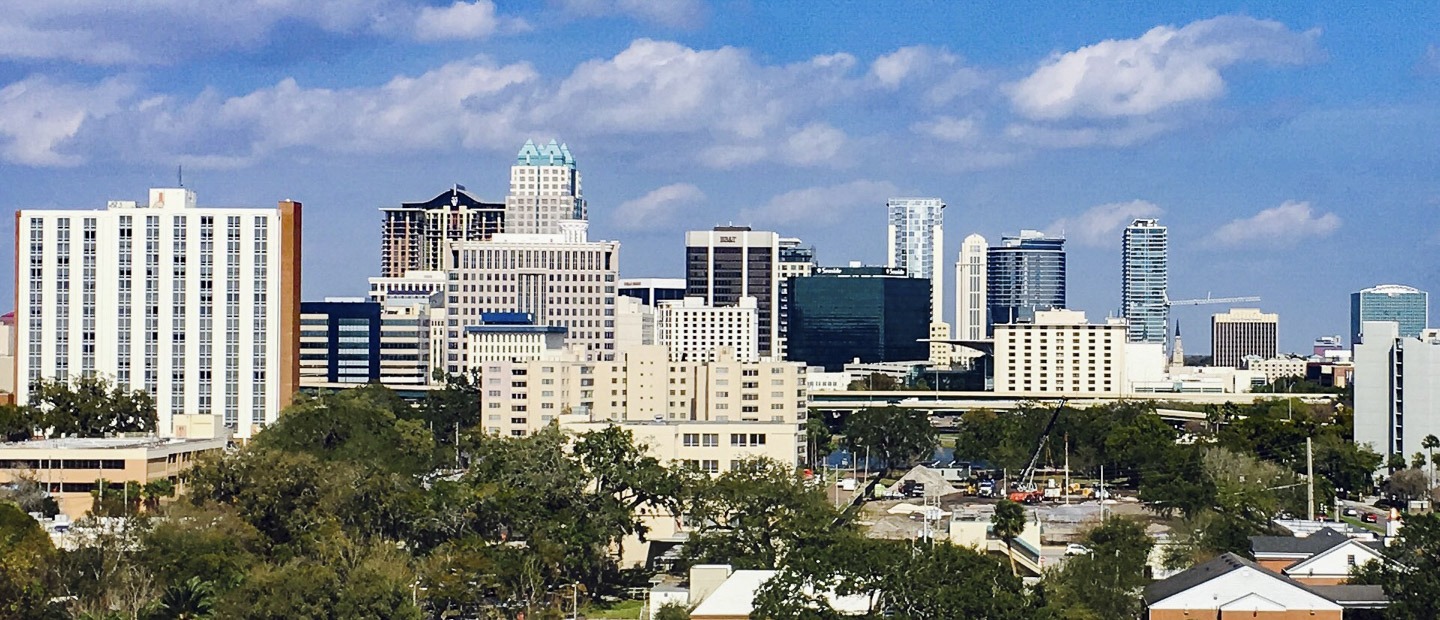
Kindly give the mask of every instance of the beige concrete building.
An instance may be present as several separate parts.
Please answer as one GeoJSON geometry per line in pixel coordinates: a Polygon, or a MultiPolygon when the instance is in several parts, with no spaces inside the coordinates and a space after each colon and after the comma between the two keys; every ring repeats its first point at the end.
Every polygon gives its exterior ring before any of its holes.
{"type": "Polygon", "coordinates": [[[406,272],[401,276],[368,278],[370,300],[384,304],[391,293],[438,293],[442,295],[442,301],[447,288],[447,277],[444,271],[412,271],[406,272]]]}
{"type": "MultiPolygon", "coordinates": [[[[45,486],[56,500],[61,511],[73,520],[82,516],[93,506],[92,494],[97,480],[104,479],[110,483],[109,488],[122,490],[127,482],[142,484],[163,479],[175,482],[179,491],[181,476],[201,455],[222,450],[229,442],[229,436],[221,426],[219,437],[189,439],[144,437],[138,438],[50,439],[0,444],[0,485],[24,478],[33,479],[45,486]]],[[[178,432],[191,423],[187,419],[204,417],[213,418],[208,427],[215,430],[214,416],[181,415],[173,418],[178,432]]]]}
{"type": "Polygon", "coordinates": [[[998,324],[994,326],[995,357],[994,384],[996,393],[1047,393],[1083,395],[1118,394],[1128,390],[1125,374],[1127,323],[1122,319],[1110,319],[1100,324],[1089,323],[1083,312],[1071,310],[1036,311],[1034,323],[998,324]]]}
{"type": "Polygon", "coordinates": [[[1268,384],[1283,378],[1305,378],[1309,362],[1307,358],[1288,356],[1282,356],[1268,359],[1261,359],[1257,357],[1251,357],[1244,360],[1246,369],[1263,373],[1268,384]]]}
{"type": "Polygon", "coordinates": [[[616,297],[614,324],[615,328],[614,346],[617,355],[631,350],[636,347],[656,344],[657,316],[656,309],[636,298],[622,295],[616,297]]]}
{"type": "Polygon", "coordinates": [[[757,303],[755,297],[742,297],[737,304],[729,306],[715,306],[707,304],[703,298],[688,297],[682,300],[661,302],[657,312],[657,343],[666,347],[672,360],[707,361],[716,359],[721,350],[730,350],[738,361],[755,361],[759,358],[758,337],[758,316],[757,303]]]}
{"type": "Polygon", "coordinates": [[[15,346],[14,313],[8,313],[0,316],[0,404],[6,404],[12,399],[15,391],[15,346]]]}
{"type": "Polygon", "coordinates": [[[1245,357],[1254,355],[1266,360],[1276,357],[1278,350],[1278,314],[1262,312],[1253,308],[1234,308],[1227,312],[1212,315],[1212,365],[1242,368],[1245,357]]]}

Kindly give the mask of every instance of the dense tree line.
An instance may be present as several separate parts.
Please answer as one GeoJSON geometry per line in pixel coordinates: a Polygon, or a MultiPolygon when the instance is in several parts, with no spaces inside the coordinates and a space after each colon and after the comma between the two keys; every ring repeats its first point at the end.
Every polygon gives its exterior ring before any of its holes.
{"type": "Polygon", "coordinates": [[[152,433],[156,431],[157,415],[155,405],[148,393],[114,384],[105,377],[80,375],[68,380],[40,380],[32,386],[28,406],[0,405],[0,441],[22,441],[36,436],[51,437],[69,436],[98,437],[118,433],[152,433]]]}

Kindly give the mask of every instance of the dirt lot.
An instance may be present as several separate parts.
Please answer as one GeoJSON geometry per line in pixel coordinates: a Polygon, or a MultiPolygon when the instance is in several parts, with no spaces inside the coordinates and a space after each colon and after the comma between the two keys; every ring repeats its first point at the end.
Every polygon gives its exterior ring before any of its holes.
{"type": "MultiPolygon", "coordinates": [[[[1042,524],[1042,541],[1046,544],[1064,544],[1076,540],[1086,531],[1101,521],[1101,505],[1095,500],[1073,500],[1070,505],[1049,503],[1026,507],[1029,513],[1038,516],[1042,524]]],[[[876,500],[864,504],[858,523],[868,528],[869,536],[890,539],[913,539],[919,537],[926,524],[921,512],[909,514],[889,514],[890,510],[903,503],[921,506],[926,502],[919,498],[904,500],[876,500]]],[[[937,536],[947,535],[949,521],[956,515],[987,521],[991,519],[997,499],[976,498],[954,493],[939,498],[939,509],[947,513],[930,525],[938,529],[937,536]]],[[[1104,506],[1105,514],[1141,517],[1153,522],[1157,521],[1138,501],[1122,499],[1108,501],[1104,506]]]]}

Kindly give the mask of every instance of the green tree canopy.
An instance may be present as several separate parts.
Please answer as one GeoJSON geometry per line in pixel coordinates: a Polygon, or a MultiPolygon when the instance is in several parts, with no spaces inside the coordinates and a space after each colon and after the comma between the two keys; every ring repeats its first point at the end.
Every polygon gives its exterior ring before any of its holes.
{"type": "Polygon", "coordinates": [[[1142,605],[1141,597],[1142,589],[1151,582],[1147,567],[1149,554],[1155,541],[1146,534],[1144,521],[1116,517],[1089,531],[1083,541],[1091,552],[1068,559],[1060,568],[1047,573],[1042,582],[1046,605],[1039,618],[1139,618],[1142,605]]]}
{"type": "Polygon", "coordinates": [[[111,433],[155,433],[158,416],[153,399],[144,391],[127,389],[123,386],[115,385],[103,377],[92,375],[77,375],[69,381],[44,379],[35,382],[29,397],[29,421],[21,423],[37,430],[49,429],[50,436],[70,435],[84,437],[99,437],[111,433]]]}
{"type": "Polygon", "coordinates": [[[844,430],[844,443],[856,459],[868,454],[875,458],[879,458],[887,469],[912,464],[918,459],[930,457],[938,443],[938,435],[925,410],[889,406],[884,408],[866,408],[851,414],[846,420],[844,430]]]}

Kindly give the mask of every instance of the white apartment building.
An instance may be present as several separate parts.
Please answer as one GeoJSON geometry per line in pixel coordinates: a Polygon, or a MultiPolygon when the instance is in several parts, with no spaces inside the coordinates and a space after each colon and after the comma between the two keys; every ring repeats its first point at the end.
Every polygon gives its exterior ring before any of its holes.
{"type": "Polygon", "coordinates": [[[534,315],[536,324],[565,327],[569,344],[580,345],[588,356],[598,359],[614,356],[615,287],[618,274],[619,242],[586,240],[587,222],[573,220],[559,223],[561,234],[496,234],[487,242],[452,242],[445,307],[447,314],[447,354],[444,361],[447,372],[457,373],[464,365],[461,355],[464,326],[481,324],[481,314],[519,312],[534,315]]]}
{"type": "Polygon", "coordinates": [[[973,234],[964,238],[956,267],[956,325],[953,336],[957,339],[971,341],[981,341],[986,339],[987,331],[987,263],[988,243],[982,235],[973,234]]]}
{"type": "Polygon", "coordinates": [[[1219,313],[1212,316],[1212,365],[1239,368],[1243,366],[1243,360],[1248,356],[1258,356],[1264,360],[1276,357],[1278,350],[1278,314],[1262,312],[1253,308],[1235,308],[1225,313],[1219,313]]]}
{"type": "Polygon", "coordinates": [[[758,341],[758,314],[756,298],[743,296],[734,306],[709,306],[703,298],[688,297],[679,301],[661,302],[657,314],[657,343],[666,347],[673,361],[710,361],[718,358],[721,351],[729,351],[738,361],[751,362],[759,360],[758,341]]]}
{"type": "Polygon", "coordinates": [[[1267,383],[1272,383],[1283,378],[1305,378],[1309,360],[1303,357],[1283,356],[1266,359],[1262,359],[1256,356],[1250,356],[1243,361],[1246,369],[1259,372],[1263,374],[1267,383]]]}
{"type": "Polygon", "coordinates": [[[468,325],[464,329],[465,362],[469,368],[496,361],[520,361],[540,359],[566,352],[566,331],[564,327],[541,325],[486,325],[468,325]]]}
{"type": "Polygon", "coordinates": [[[532,141],[528,140],[518,153],[516,163],[511,169],[510,190],[505,200],[504,232],[514,234],[555,234],[561,232],[561,222],[588,219],[588,213],[581,186],[581,175],[567,146],[553,140],[548,144],[538,146],[532,141]]]}
{"type": "Polygon", "coordinates": [[[635,347],[656,344],[657,313],[655,308],[644,303],[638,298],[621,295],[616,297],[614,341],[616,355],[631,350],[635,347]]]}
{"type": "Polygon", "coordinates": [[[904,268],[911,277],[930,279],[931,283],[931,323],[943,323],[944,309],[943,264],[940,259],[943,255],[943,211],[946,205],[940,198],[892,198],[887,201],[887,266],[893,268],[904,268]]]}
{"type": "Polygon", "coordinates": [[[1401,336],[1401,325],[1394,321],[1361,321],[1360,341],[1354,345],[1354,440],[1357,444],[1368,445],[1387,459],[1392,455],[1401,455],[1408,461],[1416,452],[1424,452],[1420,442],[1428,435],[1440,436],[1440,330],[1424,329],[1418,338],[1401,336]]]}
{"type": "Polygon", "coordinates": [[[374,277],[368,278],[369,288],[369,300],[384,304],[390,294],[397,293],[415,294],[420,293],[440,293],[442,303],[447,287],[447,277],[445,271],[407,271],[403,276],[393,277],[374,277]]]}
{"type": "MultiPolygon", "coordinates": [[[[1088,395],[1115,395],[1127,391],[1126,364],[1127,323],[1122,319],[1109,319],[1103,324],[1089,324],[1083,312],[1070,310],[1036,311],[1034,323],[1000,324],[994,325],[994,386],[997,393],[1088,395]]],[[[1158,363],[1163,364],[1163,351],[1158,363]]]]}
{"type": "Polygon", "coordinates": [[[434,371],[445,353],[445,315],[442,302],[444,292],[394,292],[382,303],[380,353],[380,383],[389,386],[416,386],[436,383],[434,371]]]}
{"type": "MultiPolygon", "coordinates": [[[[15,391],[15,340],[14,313],[8,313],[0,317],[0,394],[10,395],[7,398],[12,398],[15,391]]],[[[0,404],[4,404],[7,397],[0,397],[0,404]]]]}
{"type": "Polygon", "coordinates": [[[150,189],[149,202],[111,201],[102,210],[22,210],[17,213],[16,277],[17,401],[27,403],[31,383],[40,379],[66,380],[77,375],[101,375],[155,397],[162,434],[170,431],[172,415],[216,414],[244,440],[276,418],[298,388],[301,204],[284,200],[275,208],[199,208],[193,191],[182,188],[150,189]]]}

